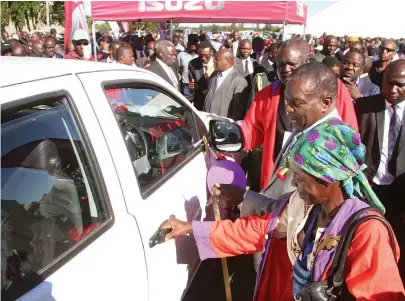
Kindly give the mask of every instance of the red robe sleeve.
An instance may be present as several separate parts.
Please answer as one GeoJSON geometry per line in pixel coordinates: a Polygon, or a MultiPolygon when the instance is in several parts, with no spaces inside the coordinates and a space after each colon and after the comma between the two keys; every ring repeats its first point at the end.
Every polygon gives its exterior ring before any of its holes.
{"type": "Polygon", "coordinates": [[[359,130],[358,125],[357,119],[354,107],[353,101],[350,94],[340,79],[338,79],[338,90],[336,103],[336,107],[337,109],[339,114],[344,122],[351,126],[351,127],[357,131],[359,130]]]}
{"type": "Polygon", "coordinates": [[[256,252],[263,251],[267,227],[272,213],[262,217],[256,216],[242,217],[237,219],[233,222],[229,220],[224,220],[212,222],[198,222],[194,221],[192,225],[193,229],[193,234],[196,241],[201,260],[209,258],[221,258],[234,256],[238,255],[255,253],[256,252]]]}
{"type": "Polygon", "coordinates": [[[244,138],[245,145],[244,150],[250,150],[258,147],[263,144],[264,141],[265,121],[267,109],[269,90],[272,86],[272,84],[257,93],[245,117],[241,126],[244,138]]]}
{"type": "Polygon", "coordinates": [[[396,242],[397,256],[398,258],[394,259],[393,251],[389,241],[388,231],[382,223],[376,220],[369,220],[360,225],[349,249],[346,265],[346,270],[349,271],[346,277],[346,282],[349,292],[359,301],[394,301],[405,300],[405,296],[404,287],[402,283],[397,265],[399,255],[399,248],[396,242]]]}

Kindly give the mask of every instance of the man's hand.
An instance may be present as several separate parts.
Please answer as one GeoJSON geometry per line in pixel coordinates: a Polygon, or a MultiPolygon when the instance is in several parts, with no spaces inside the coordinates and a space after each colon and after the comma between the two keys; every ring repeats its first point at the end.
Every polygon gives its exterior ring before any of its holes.
{"type": "Polygon", "coordinates": [[[360,90],[353,82],[346,78],[343,78],[343,81],[350,94],[352,98],[352,99],[356,100],[361,97],[361,92],[360,90]]]}
{"type": "Polygon", "coordinates": [[[235,185],[229,184],[218,184],[210,188],[214,197],[218,197],[219,205],[224,208],[233,208],[237,206],[242,203],[244,195],[246,191],[246,190],[243,189],[235,185]]]}
{"type": "Polygon", "coordinates": [[[194,91],[195,90],[195,86],[194,79],[192,79],[189,83],[189,89],[190,91],[194,91]]]}
{"type": "Polygon", "coordinates": [[[177,219],[173,217],[171,217],[161,225],[162,230],[163,229],[172,229],[172,231],[166,235],[165,241],[166,240],[167,241],[171,239],[176,237],[185,235],[193,233],[192,232],[192,223],[190,222],[184,222],[177,219]]]}

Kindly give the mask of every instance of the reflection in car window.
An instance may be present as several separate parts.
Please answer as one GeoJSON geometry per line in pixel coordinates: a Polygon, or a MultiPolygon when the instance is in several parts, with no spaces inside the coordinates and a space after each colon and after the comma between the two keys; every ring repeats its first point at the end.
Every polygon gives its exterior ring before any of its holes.
{"type": "Polygon", "coordinates": [[[109,89],[105,91],[111,107],[118,122],[139,182],[142,193],[149,188],[161,178],[170,170],[176,167],[188,157],[195,148],[195,144],[197,140],[193,126],[192,112],[172,98],[165,94],[153,89],[123,88],[117,89],[109,89]]]}
{"type": "Polygon", "coordinates": [[[1,186],[2,190],[1,201],[1,269],[2,293],[12,287],[17,286],[31,275],[45,273],[47,268],[97,228],[107,219],[107,215],[96,195],[95,180],[85,153],[82,139],[73,115],[66,102],[62,101],[53,107],[43,105],[25,109],[13,114],[2,114],[1,137],[2,141],[1,158],[1,186]]]}

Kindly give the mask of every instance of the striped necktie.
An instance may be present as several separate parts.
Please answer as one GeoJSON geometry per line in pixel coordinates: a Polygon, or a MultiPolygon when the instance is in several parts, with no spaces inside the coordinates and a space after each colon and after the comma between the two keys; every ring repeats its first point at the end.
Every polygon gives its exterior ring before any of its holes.
{"type": "Polygon", "coordinates": [[[392,105],[391,108],[393,112],[390,120],[389,129],[389,133],[388,156],[389,160],[392,157],[395,147],[397,143],[397,139],[401,128],[400,118],[398,114],[398,106],[396,105],[392,105]]]}

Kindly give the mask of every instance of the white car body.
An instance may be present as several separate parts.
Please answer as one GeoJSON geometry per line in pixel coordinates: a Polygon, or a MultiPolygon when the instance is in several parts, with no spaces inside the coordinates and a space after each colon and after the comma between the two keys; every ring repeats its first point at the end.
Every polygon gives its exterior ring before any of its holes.
{"type": "MultiPolygon", "coordinates": [[[[61,95],[67,95],[79,127],[94,152],[92,157],[100,173],[95,175],[104,183],[105,197],[111,210],[105,222],[37,273],[42,279],[26,291],[21,291],[16,295],[20,301],[53,300],[137,300],[143,301],[180,300],[188,284],[190,270],[198,261],[196,250],[185,250],[192,238],[187,237],[187,242],[173,240],[150,248],[148,244],[150,238],[164,220],[173,215],[183,220],[202,219],[206,216],[204,210],[207,199],[206,177],[207,165],[201,140],[196,143],[192,154],[170,172],[160,178],[154,188],[146,193],[142,194],[121,132],[103,89],[103,83],[121,83],[125,85],[158,90],[167,95],[193,116],[195,128],[199,138],[207,134],[204,117],[177,91],[165,81],[148,71],[115,64],[32,58],[9,58],[1,57],[0,62],[3,71],[0,76],[2,119],[4,109],[8,109],[15,104],[23,105],[27,101],[61,95]],[[195,210],[185,209],[187,205],[195,210]],[[187,254],[181,259],[180,253],[187,254]]],[[[7,142],[4,137],[2,132],[2,147],[7,142]]],[[[22,189],[32,189],[29,185],[22,189]]],[[[173,144],[178,140],[172,139],[173,144]]]]}

